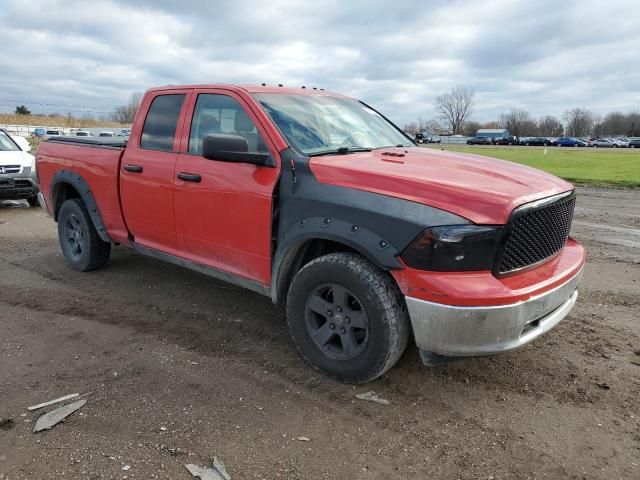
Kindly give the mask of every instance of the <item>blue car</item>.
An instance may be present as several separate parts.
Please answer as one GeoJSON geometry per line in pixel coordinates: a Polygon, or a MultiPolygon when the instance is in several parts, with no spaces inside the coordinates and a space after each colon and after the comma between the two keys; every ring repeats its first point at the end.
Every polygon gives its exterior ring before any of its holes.
{"type": "Polygon", "coordinates": [[[46,129],[42,127],[39,127],[34,130],[34,135],[37,137],[41,137],[45,135],[46,133],[46,129]]]}
{"type": "Polygon", "coordinates": [[[562,147],[578,147],[587,146],[587,143],[579,139],[578,139],[571,137],[560,137],[557,141],[557,146],[562,147]]]}

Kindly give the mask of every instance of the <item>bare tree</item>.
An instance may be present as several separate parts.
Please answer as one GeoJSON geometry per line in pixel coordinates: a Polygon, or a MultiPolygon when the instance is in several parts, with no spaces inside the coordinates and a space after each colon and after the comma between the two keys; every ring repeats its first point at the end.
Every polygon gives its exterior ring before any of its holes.
{"type": "Polygon", "coordinates": [[[117,122],[123,124],[129,124],[133,123],[134,118],[137,111],[140,105],[142,98],[142,92],[134,92],[131,96],[127,104],[115,108],[114,112],[112,114],[112,119],[117,122]]]}
{"type": "Polygon", "coordinates": [[[564,112],[563,117],[565,124],[565,131],[567,135],[574,137],[583,137],[589,135],[594,125],[594,116],[592,112],[588,110],[579,108],[575,108],[564,112]]]}
{"type": "Polygon", "coordinates": [[[462,85],[457,85],[450,92],[437,96],[434,103],[436,110],[449,132],[453,134],[458,134],[464,122],[472,112],[474,100],[474,94],[472,90],[462,85]]]}
{"type": "Polygon", "coordinates": [[[508,113],[504,113],[500,115],[498,123],[500,127],[508,130],[510,134],[519,137],[525,135],[534,135],[531,131],[531,120],[529,112],[525,110],[512,108],[508,113]],[[525,125],[527,128],[525,131],[525,125]]]}
{"type": "Polygon", "coordinates": [[[562,136],[563,132],[563,127],[560,121],[556,117],[551,115],[548,115],[539,119],[538,126],[539,131],[542,136],[555,137],[562,136]]]}
{"type": "Polygon", "coordinates": [[[473,121],[466,121],[462,126],[461,131],[464,136],[468,136],[471,137],[475,136],[478,130],[482,127],[480,123],[473,121]]]}
{"type": "Polygon", "coordinates": [[[409,122],[404,125],[403,130],[406,133],[414,135],[419,132],[419,127],[418,123],[414,122],[409,122]]]}

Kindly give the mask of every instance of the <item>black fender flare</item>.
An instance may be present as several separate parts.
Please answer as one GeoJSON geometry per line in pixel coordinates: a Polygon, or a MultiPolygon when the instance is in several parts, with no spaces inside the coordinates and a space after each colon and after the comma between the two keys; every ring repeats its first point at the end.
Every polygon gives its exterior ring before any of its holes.
{"type": "Polygon", "coordinates": [[[335,218],[325,217],[310,217],[299,221],[284,234],[285,242],[279,245],[274,257],[274,268],[272,274],[271,295],[274,303],[279,304],[283,299],[292,269],[296,268],[295,262],[300,256],[301,250],[313,240],[328,240],[343,244],[358,252],[367,258],[373,263],[385,269],[400,269],[402,265],[397,257],[400,253],[396,247],[376,233],[351,222],[335,218]]]}
{"type": "Polygon", "coordinates": [[[112,242],[107,232],[95,199],[89,185],[83,177],[73,171],[65,170],[59,170],[53,176],[51,182],[51,203],[54,220],[58,221],[58,212],[61,205],[59,197],[61,191],[61,187],[65,184],[69,184],[79,193],[80,197],[87,209],[98,234],[103,241],[108,242],[112,242]]]}

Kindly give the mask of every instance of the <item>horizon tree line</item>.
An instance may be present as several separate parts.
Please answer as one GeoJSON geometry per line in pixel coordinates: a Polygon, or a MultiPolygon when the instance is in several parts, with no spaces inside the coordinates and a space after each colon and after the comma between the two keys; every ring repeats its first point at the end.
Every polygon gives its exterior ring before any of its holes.
{"type": "Polygon", "coordinates": [[[504,128],[512,135],[519,137],[526,136],[535,136],[556,137],[564,135],[574,137],[603,136],[622,136],[633,137],[640,136],[640,112],[632,111],[625,113],[617,111],[610,112],[602,116],[584,108],[574,108],[565,111],[560,119],[553,115],[545,115],[535,120],[527,110],[519,108],[513,108],[499,115],[496,120],[482,123],[470,119],[474,105],[474,92],[463,85],[454,86],[448,93],[437,96],[433,103],[437,118],[426,120],[420,118],[415,122],[406,123],[403,129],[408,133],[414,134],[425,130],[432,134],[474,136],[479,128],[504,128]]]}

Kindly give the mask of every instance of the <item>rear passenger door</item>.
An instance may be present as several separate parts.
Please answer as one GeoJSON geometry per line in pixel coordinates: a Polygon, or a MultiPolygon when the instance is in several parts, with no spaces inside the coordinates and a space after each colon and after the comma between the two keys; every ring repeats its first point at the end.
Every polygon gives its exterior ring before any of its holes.
{"type": "Polygon", "coordinates": [[[185,122],[182,147],[175,168],[175,219],[179,245],[183,256],[197,263],[265,285],[270,284],[271,266],[271,226],[273,193],[278,174],[277,168],[205,159],[202,155],[202,141],[205,135],[215,133],[240,135],[247,140],[249,152],[271,153],[277,161],[277,152],[267,135],[256,114],[245,100],[233,91],[203,89],[194,91],[188,116],[192,118],[190,125],[185,122]]]}
{"type": "Polygon", "coordinates": [[[173,254],[179,253],[175,228],[174,205],[174,172],[180,140],[179,136],[190,92],[189,90],[174,90],[147,95],[140,111],[147,111],[146,118],[136,119],[136,132],[142,132],[128,142],[120,167],[120,189],[122,209],[128,229],[134,237],[135,242],[141,245],[173,254]]]}

